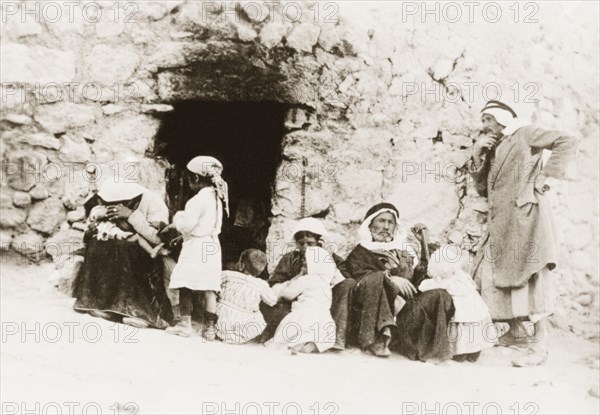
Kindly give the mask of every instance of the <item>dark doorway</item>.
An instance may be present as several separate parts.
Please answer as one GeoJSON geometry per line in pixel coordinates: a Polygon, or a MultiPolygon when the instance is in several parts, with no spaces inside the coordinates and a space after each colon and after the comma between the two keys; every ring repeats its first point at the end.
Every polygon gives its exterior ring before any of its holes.
{"type": "Polygon", "coordinates": [[[205,102],[183,102],[174,105],[174,111],[165,114],[157,136],[156,153],[169,161],[174,166],[167,174],[167,187],[168,201],[171,213],[184,208],[185,204],[193,195],[185,179],[186,163],[197,155],[210,155],[220,160],[224,166],[223,177],[229,184],[230,218],[224,218],[220,239],[222,247],[224,265],[229,266],[236,261],[242,250],[249,248],[266,249],[266,238],[270,222],[272,185],[281,156],[281,143],[284,133],[285,105],[273,102],[245,102],[227,103],[205,102]]]}

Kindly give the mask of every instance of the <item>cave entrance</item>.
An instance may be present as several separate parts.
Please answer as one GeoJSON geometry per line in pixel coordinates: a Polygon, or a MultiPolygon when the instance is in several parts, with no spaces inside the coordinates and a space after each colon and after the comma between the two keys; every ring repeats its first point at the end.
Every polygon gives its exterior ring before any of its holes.
{"type": "Polygon", "coordinates": [[[284,133],[284,123],[287,106],[277,102],[237,102],[233,103],[192,101],[173,104],[174,110],[164,115],[157,137],[156,153],[169,161],[172,166],[167,173],[167,199],[171,213],[184,208],[185,204],[193,195],[185,179],[186,163],[197,155],[208,155],[218,158],[224,165],[223,177],[229,186],[230,217],[224,216],[220,237],[224,267],[229,268],[245,248],[257,248],[266,252],[266,239],[270,223],[272,189],[277,167],[281,158],[281,143],[284,133]]]}

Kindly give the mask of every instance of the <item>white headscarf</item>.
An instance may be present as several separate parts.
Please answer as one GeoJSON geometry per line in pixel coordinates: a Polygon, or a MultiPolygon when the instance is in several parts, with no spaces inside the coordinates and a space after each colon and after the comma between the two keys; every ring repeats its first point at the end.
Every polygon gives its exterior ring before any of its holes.
{"type": "Polygon", "coordinates": [[[104,201],[110,203],[120,201],[130,200],[146,192],[146,188],[136,183],[131,182],[107,180],[101,186],[98,192],[98,196],[104,201]]]}
{"type": "Polygon", "coordinates": [[[498,101],[489,101],[481,112],[482,114],[487,114],[493,116],[499,124],[505,127],[502,131],[503,134],[507,136],[512,134],[520,128],[528,124],[528,122],[518,117],[515,111],[507,105],[498,101]]]}
{"type": "Polygon", "coordinates": [[[197,156],[190,161],[187,165],[188,170],[199,175],[210,177],[212,182],[215,186],[218,198],[223,201],[225,213],[229,216],[228,184],[222,179],[221,175],[223,171],[223,166],[221,162],[215,158],[210,156],[197,156]]]}
{"type": "Polygon", "coordinates": [[[307,217],[309,218],[304,218],[299,221],[296,225],[293,232],[293,236],[300,232],[304,231],[313,233],[322,237],[326,235],[327,231],[321,222],[317,218],[307,217]]]}
{"type": "Polygon", "coordinates": [[[406,234],[399,224],[399,218],[397,212],[393,209],[385,207],[377,210],[367,217],[365,219],[360,226],[358,231],[360,243],[363,247],[369,250],[385,250],[387,251],[396,249],[408,251],[414,258],[414,267],[418,262],[418,256],[414,247],[414,246],[406,241],[406,234]],[[391,241],[387,242],[378,242],[374,241],[369,227],[371,223],[376,217],[384,212],[388,212],[393,214],[396,220],[396,227],[391,241]]]}

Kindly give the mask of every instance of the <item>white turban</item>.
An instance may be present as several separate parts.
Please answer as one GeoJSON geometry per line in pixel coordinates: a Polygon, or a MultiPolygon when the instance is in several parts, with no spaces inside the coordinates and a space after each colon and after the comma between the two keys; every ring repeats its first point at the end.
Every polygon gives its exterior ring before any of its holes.
{"type": "Polygon", "coordinates": [[[524,120],[520,119],[512,108],[502,102],[491,100],[486,104],[481,113],[490,115],[494,117],[498,123],[505,127],[502,131],[504,135],[510,135],[520,128],[527,124],[524,120]]]}
{"type": "Polygon", "coordinates": [[[294,237],[298,233],[303,231],[310,232],[317,235],[321,236],[321,237],[326,235],[327,231],[323,225],[319,220],[315,218],[310,217],[308,218],[304,218],[299,221],[296,225],[293,232],[294,237]]]}

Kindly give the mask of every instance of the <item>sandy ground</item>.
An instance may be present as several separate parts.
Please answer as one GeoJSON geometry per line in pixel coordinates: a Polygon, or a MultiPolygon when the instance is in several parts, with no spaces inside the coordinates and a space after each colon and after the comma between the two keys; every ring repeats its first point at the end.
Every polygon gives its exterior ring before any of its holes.
{"type": "Polygon", "coordinates": [[[410,361],[399,356],[383,359],[367,356],[356,350],[318,355],[291,355],[268,350],[259,345],[234,346],[204,342],[201,337],[183,338],[171,336],[157,330],[138,330],[71,311],[73,300],[57,292],[47,281],[52,264],[37,266],[9,262],[1,264],[1,318],[2,322],[1,377],[2,413],[85,413],[138,414],[197,413],[211,414],[232,413],[313,413],[339,414],[402,413],[406,414],[429,413],[587,414],[600,412],[599,387],[599,344],[584,341],[571,334],[554,332],[549,361],[545,366],[525,369],[510,367],[510,359],[515,350],[497,347],[484,353],[477,363],[446,362],[439,365],[410,361]]]}

